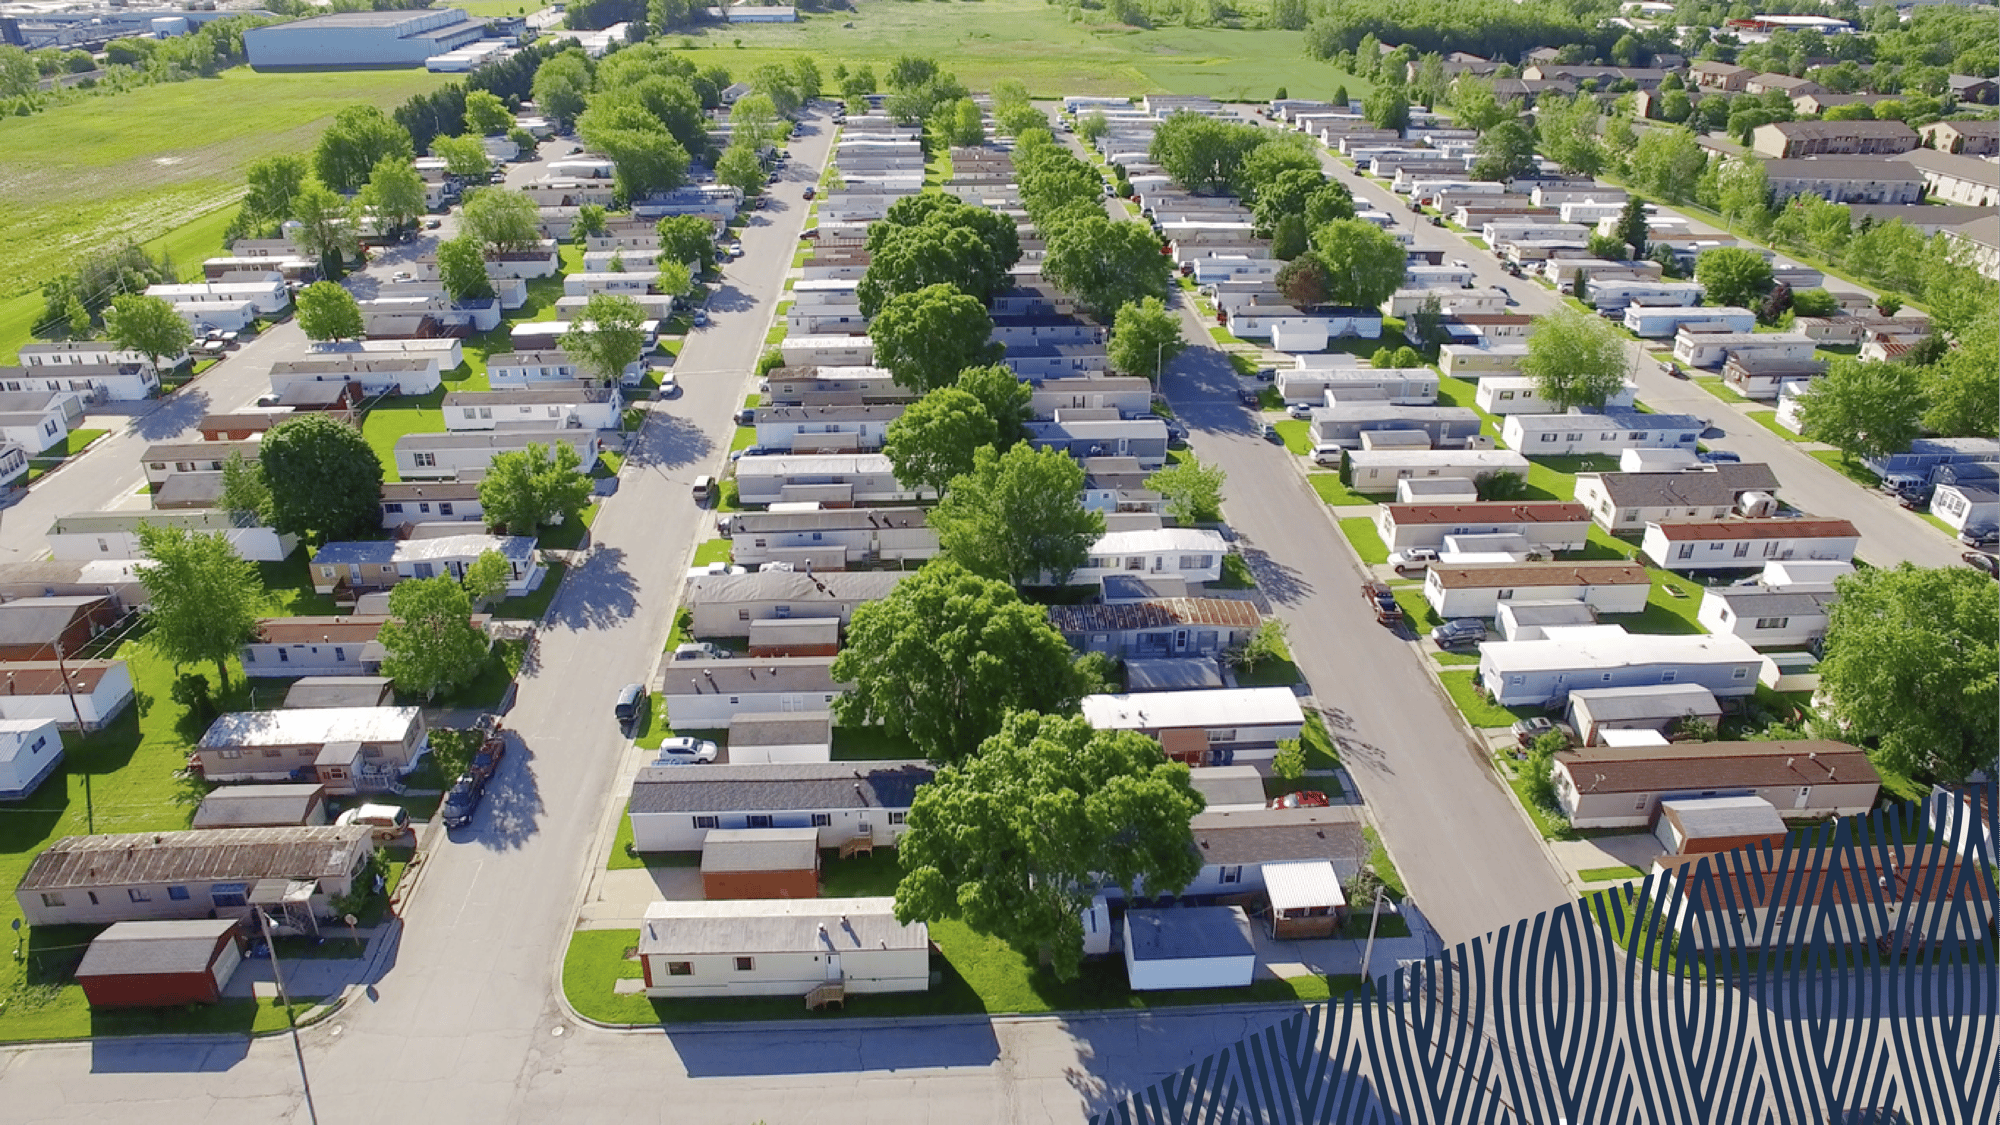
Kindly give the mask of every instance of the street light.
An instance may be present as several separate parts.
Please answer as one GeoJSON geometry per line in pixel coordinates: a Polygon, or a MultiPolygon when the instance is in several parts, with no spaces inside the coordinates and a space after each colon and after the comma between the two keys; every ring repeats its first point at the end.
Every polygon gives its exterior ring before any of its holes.
{"type": "Polygon", "coordinates": [[[260,906],[254,909],[270,957],[274,983],[281,1003],[284,1007],[301,1078],[305,1102],[312,1125],[317,1125],[317,1116],[297,1026],[283,981],[278,953],[270,926],[269,917],[260,906]]]}

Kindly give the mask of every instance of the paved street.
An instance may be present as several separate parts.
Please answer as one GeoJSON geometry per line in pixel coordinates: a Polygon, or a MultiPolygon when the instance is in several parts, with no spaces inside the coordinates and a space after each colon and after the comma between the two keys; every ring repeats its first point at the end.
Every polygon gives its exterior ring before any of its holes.
{"type": "MultiPolygon", "coordinates": [[[[1859,557],[1878,566],[1906,560],[1925,567],[1958,567],[1961,547],[1937,529],[1886,496],[1859,487],[1794,444],[1774,434],[1742,412],[1772,408],[1772,403],[1727,404],[1690,381],[1673,379],[1636,346],[1638,398],[1656,411],[1686,413],[1709,420],[1713,427],[1703,441],[1712,448],[1738,452],[1745,460],[1767,463],[1780,478],[1780,497],[1810,515],[1851,519],[1862,533],[1859,557]]],[[[1479,249],[1448,228],[1431,226],[1427,218],[1409,211],[1407,200],[1364,176],[1323,148],[1318,149],[1323,167],[1360,199],[1395,216],[1399,229],[1411,231],[1416,249],[1443,250],[1447,261],[1460,258],[1474,269],[1479,287],[1505,287],[1516,301],[1515,311],[1541,316],[1562,307],[1561,297],[1538,281],[1514,278],[1502,271],[1494,254],[1479,249]]],[[[1826,288],[1836,292],[1862,292],[1857,286],[1829,276],[1826,288]]],[[[1689,219],[1696,233],[1723,233],[1697,220],[1689,219]]],[[[1239,108],[1245,119],[1264,125],[1272,123],[1239,108]]]]}

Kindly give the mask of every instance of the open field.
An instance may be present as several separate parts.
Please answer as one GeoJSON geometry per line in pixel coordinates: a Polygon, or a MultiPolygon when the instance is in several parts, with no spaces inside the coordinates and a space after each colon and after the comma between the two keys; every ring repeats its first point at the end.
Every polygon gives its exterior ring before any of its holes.
{"type": "MultiPolygon", "coordinates": [[[[130,93],[92,97],[33,116],[0,120],[0,193],[13,204],[0,214],[0,243],[10,250],[0,262],[0,294],[12,296],[31,290],[90,250],[131,240],[170,250],[183,267],[218,247],[228,208],[241,194],[243,168],[252,160],[271,153],[308,150],[336,110],[361,100],[389,109],[414,93],[440,85],[444,77],[420,70],[353,73],[257,73],[238,67],[215,79],[143,87],[130,93]]],[[[0,349],[11,352],[41,309],[39,298],[0,304],[0,349]]]]}
{"type": "Polygon", "coordinates": [[[1371,84],[1304,56],[1301,32],[1170,27],[1144,31],[1111,21],[1100,12],[1085,12],[1086,19],[1072,24],[1065,9],[1036,0],[981,0],[949,6],[860,0],[853,11],[802,14],[801,23],[717,27],[668,38],[700,65],[722,65],[740,79],[759,66],[804,51],[812,51],[824,72],[838,61],[871,63],[879,76],[896,57],[907,54],[931,56],[974,91],[985,91],[1001,78],[1019,79],[1038,98],[1068,94],[1133,95],[1148,93],[1204,94],[1231,100],[1268,100],[1281,85],[1294,97],[1325,97],[1343,83],[1353,98],[1365,97],[1371,84]]]}

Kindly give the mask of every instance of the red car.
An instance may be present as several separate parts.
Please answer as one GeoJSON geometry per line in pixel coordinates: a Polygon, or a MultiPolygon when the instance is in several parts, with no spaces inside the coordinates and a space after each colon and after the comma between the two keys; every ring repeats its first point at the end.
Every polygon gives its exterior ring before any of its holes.
{"type": "Polygon", "coordinates": [[[1273,809],[1304,808],[1324,808],[1330,806],[1330,798],[1326,793],[1319,791],[1298,791],[1272,799],[1267,803],[1267,807],[1273,809]]]}

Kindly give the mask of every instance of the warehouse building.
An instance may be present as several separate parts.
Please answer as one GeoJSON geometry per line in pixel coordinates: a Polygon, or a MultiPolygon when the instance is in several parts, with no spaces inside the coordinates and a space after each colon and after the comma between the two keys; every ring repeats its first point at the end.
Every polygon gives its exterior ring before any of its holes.
{"type": "Polygon", "coordinates": [[[457,50],[483,38],[486,26],[461,9],[442,9],[339,12],[245,31],[243,37],[250,65],[257,70],[308,68],[320,69],[422,67],[430,57],[457,50]]]}

